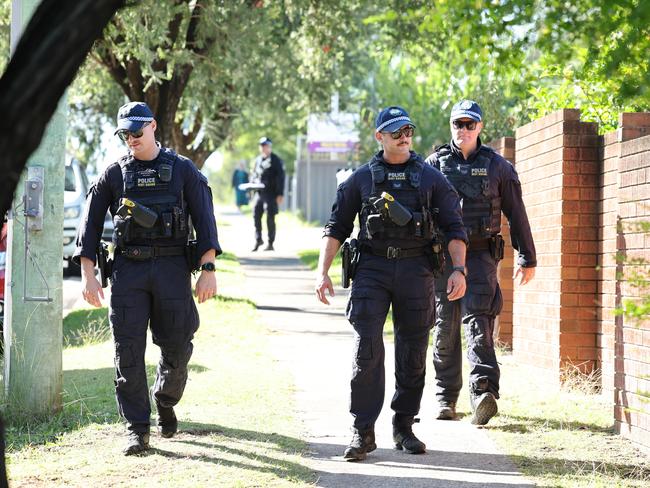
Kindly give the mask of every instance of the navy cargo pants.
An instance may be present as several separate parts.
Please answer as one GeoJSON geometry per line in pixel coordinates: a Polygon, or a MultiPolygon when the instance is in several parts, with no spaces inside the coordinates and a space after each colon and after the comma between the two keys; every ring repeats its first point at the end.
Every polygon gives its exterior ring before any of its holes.
{"type": "Polygon", "coordinates": [[[494,349],[493,334],[495,317],[500,313],[503,303],[502,297],[497,278],[497,262],[492,256],[489,250],[467,251],[466,265],[468,270],[466,294],[462,299],[450,302],[447,298],[446,288],[451,269],[451,260],[448,255],[445,274],[436,280],[436,318],[434,334],[434,365],[436,372],[436,397],[439,402],[456,402],[462,386],[462,353],[460,327],[462,322],[467,343],[467,355],[470,367],[469,381],[470,393],[474,395],[489,391],[499,398],[499,382],[500,372],[494,349]]]}
{"type": "Polygon", "coordinates": [[[258,192],[254,198],[253,208],[256,242],[262,242],[262,216],[265,210],[267,215],[266,219],[268,236],[268,243],[273,244],[274,240],[275,242],[276,232],[275,217],[278,212],[278,206],[276,196],[258,192]]]}
{"type": "Polygon", "coordinates": [[[184,390],[188,373],[187,366],[193,350],[192,340],[200,322],[191,291],[190,273],[184,256],[162,257],[140,261],[130,260],[118,254],[113,267],[110,307],[110,321],[114,338],[116,375],[115,388],[119,412],[126,420],[128,429],[137,432],[149,432],[151,410],[145,365],[145,353],[147,330],[151,328],[153,342],[160,347],[161,354],[152,391],[157,402],[164,407],[173,407],[179,402],[184,390]]]}
{"type": "Polygon", "coordinates": [[[388,259],[363,252],[352,286],[346,314],[355,331],[350,411],[354,418],[354,427],[361,430],[373,428],[383,405],[385,388],[384,347],[382,334],[385,320],[391,304],[394,324],[395,364],[396,389],[390,406],[396,413],[406,416],[415,416],[419,411],[425,380],[426,356],[429,335],[433,322],[434,311],[433,300],[433,276],[427,255],[402,259],[388,259]]]}

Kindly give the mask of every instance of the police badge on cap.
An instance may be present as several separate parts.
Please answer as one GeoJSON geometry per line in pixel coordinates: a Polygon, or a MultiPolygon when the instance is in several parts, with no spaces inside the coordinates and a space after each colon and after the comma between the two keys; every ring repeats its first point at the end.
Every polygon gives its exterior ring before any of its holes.
{"type": "Polygon", "coordinates": [[[393,132],[398,130],[405,125],[415,126],[411,120],[408,113],[402,107],[396,106],[392,106],[381,110],[375,121],[376,129],[377,132],[393,132]]]}
{"type": "Polygon", "coordinates": [[[451,112],[450,119],[452,121],[457,120],[463,118],[468,118],[478,122],[482,121],[482,112],[480,107],[475,101],[469,100],[461,100],[454,105],[451,112]]]}
{"type": "Polygon", "coordinates": [[[142,102],[130,102],[120,107],[117,117],[117,127],[114,134],[121,130],[127,130],[131,132],[136,132],[142,128],[145,123],[148,123],[154,120],[154,115],[146,103],[142,102]]]}

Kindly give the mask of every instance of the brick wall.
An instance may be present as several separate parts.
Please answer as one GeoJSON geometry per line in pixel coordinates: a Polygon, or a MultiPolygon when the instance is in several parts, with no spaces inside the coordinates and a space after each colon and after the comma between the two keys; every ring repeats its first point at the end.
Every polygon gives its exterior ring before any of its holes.
{"type": "MultiPolygon", "coordinates": [[[[510,348],[512,347],[512,316],[513,294],[513,261],[514,252],[512,248],[508,223],[506,218],[502,217],[501,234],[505,240],[505,246],[504,259],[499,263],[498,272],[498,277],[503,297],[504,305],[501,313],[495,322],[494,339],[504,346],[510,348]]],[[[515,139],[512,137],[504,137],[486,144],[513,164],[515,164],[515,139]]]]}
{"type": "Polygon", "coordinates": [[[512,140],[500,139],[489,144],[516,165],[538,255],[537,278],[524,287],[512,286],[512,256],[503,262],[500,277],[506,303],[500,319],[500,340],[506,342],[510,336],[516,361],[532,368],[536,381],[560,385],[565,371],[601,372],[603,393],[613,400],[615,427],[619,431],[650,448],[650,318],[634,321],[613,313],[625,300],[637,298],[643,293],[627,279],[635,269],[648,270],[650,259],[650,234],[636,225],[639,221],[650,221],[650,113],[621,114],[618,131],[598,137],[596,124],[582,122],[578,110],[564,109],[516,129],[515,154],[511,154],[512,140]],[[627,259],[642,258],[646,263],[642,267],[615,259],[617,255],[627,259]]]}
{"type": "MultiPolygon", "coordinates": [[[[618,198],[617,253],[625,259],[617,267],[620,277],[616,291],[618,303],[639,297],[643,292],[628,280],[633,274],[640,272],[647,276],[650,260],[650,234],[637,224],[650,221],[650,136],[637,137],[650,131],[650,113],[637,114],[622,114],[622,128],[620,136],[620,157],[618,165],[618,198]],[[633,259],[641,259],[645,264],[633,264],[633,259]]],[[[650,318],[646,317],[640,320],[618,317],[613,321],[603,322],[604,331],[610,332],[610,325],[614,323],[614,366],[615,426],[618,431],[646,445],[650,445],[650,318]]],[[[607,359],[611,359],[611,351],[603,349],[603,354],[608,351],[607,359]]],[[[608,315],[603,318],[612,318],[608,315]]]]}
{"type": "Polygon", "coordinates": [[[566,109],[555,112],[516,130],[516,152],[517,170],[520,176],[524,198],[536,245],[538,264],[535,280],[523,287],[515,286],[513,297],[513,350],[517,360],[537,370],[538,380],[558,384],[566,367],[573,365],[586,372],[595,368],[597,358],[595,309],[597,288],[598,210],[599,141],[596,124],[580,122],[578,110],[566,109]]]}

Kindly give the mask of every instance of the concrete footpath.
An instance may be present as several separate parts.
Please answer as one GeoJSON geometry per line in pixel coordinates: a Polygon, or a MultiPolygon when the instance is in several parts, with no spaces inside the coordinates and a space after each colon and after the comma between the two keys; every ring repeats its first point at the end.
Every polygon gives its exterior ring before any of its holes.
{"type": "MultiPolygon", "coordinates": [[[[297,257],[297,250],[319,247],[322,230],[309,228],[287,230],[279,226],[274,251],[250,252],[254,242],[252,217],[242,215],[233,207],[217,208],[217,221],[225,223],[218,230],[223,249],[237,255],[243,266],[246,278],[245,296],[256,303],[262,320],[270,331],[275,356],[292,372],[299,418],[304,426],[304,438],[309,444],[308,463],[319,475],[315,486],[326,487],[529,487],[534,485],[523,477],[508,458],[499,452],[484,430],[472,426],[467,418],[455,422],[434,420],[433,370],[430,352],[428,362],[428,378],[420,415],[420,423],[414,425],[414,431],[427,445],[426,455],[410,455],[393,449],[390,402],[394,389],[394,355],[389,343],[386,348],[386,401],[376,427],[378,449],[369,455],[366,461],[354,463],[344,461],[341,456],[351,437],[350,427],[352,419],[348,410],[352,339],[351,327],[344,316],[347,292],[338,286],[329,308],[317,301],[314,290],[315,274],[304,266],[297,257]]],[[[243,288],[231,289],[223,286],[218,290],[221,295],[242,296],[243,288]]]]}

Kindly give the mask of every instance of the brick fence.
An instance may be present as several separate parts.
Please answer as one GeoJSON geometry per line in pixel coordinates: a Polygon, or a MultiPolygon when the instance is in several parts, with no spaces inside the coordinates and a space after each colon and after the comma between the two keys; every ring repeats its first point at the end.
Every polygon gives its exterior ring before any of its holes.
{"type": "Polygon", "coordinates": [[[517,129],[515,138],[503,138],[489,144],[516,165],[537,250],[538,264],[535,280],[524,287],[512,286],[512,253],[500,264],[500,279],[504,293],[505,307],[499,319],[499,341],[511,345],[516,361],[532,368],[537,382],[559,386],[567,373],[600,373],[603,394],[613,400],[616,431],[650,447],[650,319],[633,320],[614,314],[615,310],[625,300],[637,298],[641,292],[628,281],[631,272],[648,270],[650,259],[650,234],[639,227],[638,221],[650,221],[650,134],[650,113],[621,114],[616,132],[599,136],[597,123],[581,122],[579,110],[565,108],[517,129]],[[646,259],[646,265],[633,265],[628,262],[636,258],[646,259]]]}

